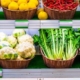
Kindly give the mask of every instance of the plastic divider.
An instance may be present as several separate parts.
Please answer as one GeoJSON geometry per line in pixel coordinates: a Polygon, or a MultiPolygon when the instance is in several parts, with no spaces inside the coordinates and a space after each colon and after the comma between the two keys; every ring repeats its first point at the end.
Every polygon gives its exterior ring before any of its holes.
{"type": "Polygon", "coordinates": [[[13,20],[0,20],[0,29],[14,29],[15,27],[14,28],[15,24],[15,21],[13,20]]]}
{"type": "Polygon", "coordinates": [[[28,29],[34,29],[47,28],[62,28],[60,27],[65,28],[63,27],[68,28],[69,27],[76,28],[80,28],[80,20],[0,20],[0,29],[11,29],[20,28],[24,29],[22,28],[26,29],[30,28],[28,29]]]}
{"type": "Polygon", "coordinates": [[[41,28],[59,28],[59,20],[41,20],[41,28]]]}
{"type": "Polygon", "coordinates": [[[15,20],[15,28],[28,28],[28,20],[15,20]]]}
{"type": "Polygon", "coordinates": [[[2,78],[2,69],[0,69],[0,78],[2,78]]]}

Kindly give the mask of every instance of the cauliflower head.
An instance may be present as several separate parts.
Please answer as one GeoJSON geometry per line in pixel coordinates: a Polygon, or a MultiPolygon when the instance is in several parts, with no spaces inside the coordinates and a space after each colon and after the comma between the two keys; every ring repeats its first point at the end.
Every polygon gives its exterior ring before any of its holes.
{"type": "Polygon", "coordinates": [[[0,59],[4,59],[13,60],[17,59],[18,55],[17,53],[13,48],[9,47],[5,47],[1,49],[0,52],[0,59]]]}
{"type": "Polygon", "coordinates": [[[17,38],[21,36],[26,34],[25,30],[23,29],[15,29],[13,32],[13,36],[17,38]]]}
{"type": "Polygon", "coordinates": [[[27,35],[24,35],[18,38],[18,42],[20,43],[25,42],[29,42],[33,44],[33,39],[30,35],[26,34],[27,35]]]}
{"type": "Polygon", "coordinates": [[[0,49],[4,48],[5,47],[10,47],[12,46],[8,43],[10,42],[5,41],[1,41],[0,44],[0,49]]]}
{"type": "Polygon", "coordinates": [[[33,58],[35,55],[36,51],[34,45],[29,42],[22,42],[24,43],[19,43],[16,47],[16,49],[18,53],[21,57],[25,59],[28,58],[33,58]]]}
{"type": "Polygon", "coordinates": [[[7,39],[7,35],[5,33],[1,32],[0,33],[0,41],[6,41],[7,39]]]}
{"type": "Polygon", "coordinates": [[[23,58],[22,58],[19,54],[16,60],[27,60],[23,58]]]}
{"type": "Polygon", "coordinates": [[[16,38],[12,36],[8,36],[7,42],[8,41],[10,43],[11,47],[15,48],[14,47],[17,45],[17,39],[16,38]]]}

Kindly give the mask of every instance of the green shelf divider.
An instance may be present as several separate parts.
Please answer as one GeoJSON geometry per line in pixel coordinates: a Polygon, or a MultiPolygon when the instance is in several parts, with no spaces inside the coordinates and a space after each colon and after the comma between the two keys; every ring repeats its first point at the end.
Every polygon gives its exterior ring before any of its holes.
{"type": "Polygon", "coordinates": [[[62,25],[58,28],[72,28],[71,24],[73,20],[60,20],[60,23],[63,23],[61,24],[65,23],[65,25],[62,25]],[[67,27],[68,22],[69,24],[67,27]]]}
{"type": "Polygon", "coordinates": [[[60,22],[72,22],[72,20],[60,20],[60,22]]]}
{"type": "Polygon", "coordinates": [[[28,22],[28,20],[15,20],[15,22],[28,22]]]}
{"type": "Polygon", "coordinates": [[[2,78],[2,68],[0,68],[0,78],[2,78]]]}
{"type": "Polygon", "coordinates": [[[27,29],[28,27],[29,26],[24,27],[18,26],[14,27],[17,29],[27,29]]]}
{"type": "Polygon", "coordinates": [[[72,28],[72,26],[61,26],[58,28],[72,28]]]}
{"type": "Polygon", "coordinates": [[[15,27],[16,29],[27,29],[28,28],[28,20],[15,20],[15,27]],[[19,24],[19,23],[21,23],[19,24]],[[21,24],[22,23],[22,24],[21,24]],[[24,23],[24,24],[23,23],[24,23]],[[26,23],[26,24],[25,23],[26,23]],[[25,24],[25,25],[24,25],[25,24]]]}

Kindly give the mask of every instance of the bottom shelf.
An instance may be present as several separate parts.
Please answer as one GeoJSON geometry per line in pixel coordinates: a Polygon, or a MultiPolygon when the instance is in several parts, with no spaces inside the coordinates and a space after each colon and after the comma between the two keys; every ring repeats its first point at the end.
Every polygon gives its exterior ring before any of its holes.
{"type": "Polygon", "coordinates": [[[3,77],[1,78],[80,78],[80,69],[19,69],[15,70],[7,69],[3,69],[3,77]]]}
{"type": "Polygon", "coordinates": [[[80,55],[77,56],[71,68],[63,69],[51,69],[47,67],[46,66],[43,61],[42,58],[42,56],[38,55],[37,56],[36,55],[34,59],[33,59],[28,67],[29,68],[23,69],[2,69],[2,78],[80,78],[80,68],[79,70],[80,66],[80,55]]]}
{"type": "MultiPolygon", "coordinates": [[[[41,55],[36,55],[34,59],[32,60],[31,61],[27,69],[45,69],[45,68],[49,69],[44,63],[41,55]]],[[[71,68],[80,68],[80,55],[78,55],[75,60],[71,68]]]]}
{"type": "MultiPolygon", "coordinates": [[[[43,68],[48,68],[44,63],[41,55],[39,55],[35,56],[35,57],[30,63],[28,67],[29,69],[33,68],[31,69],[35,69],[38,68],[36,69],[43,68]]],[[[80,55],[78,55],[75,60],[71,68],[80,68],[80,55]]]]}

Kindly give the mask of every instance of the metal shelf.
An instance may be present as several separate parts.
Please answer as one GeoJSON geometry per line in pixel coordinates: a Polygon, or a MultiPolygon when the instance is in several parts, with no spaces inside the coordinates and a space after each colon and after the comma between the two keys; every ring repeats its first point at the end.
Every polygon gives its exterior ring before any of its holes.
{"type": "Polygon", "coordinates": [[[27,21],[21,21],[23,20],[16,22],[18,21],[12,20],[0,20],[0,29],[12,29],[19,28],[23,28],[27,29],[27,28],[31,29],[35,29],[46,28],[59,28],[60,26],[67,27],[80,28],[80,20],[66,20],[62,21],[58,20],[27,20],[29,21],[25,20],[27,21]]]}
{"type": "Polygon", "coordinates": [[[80,78],[80,69],[3,69],[3,78],[80,78]]]}

